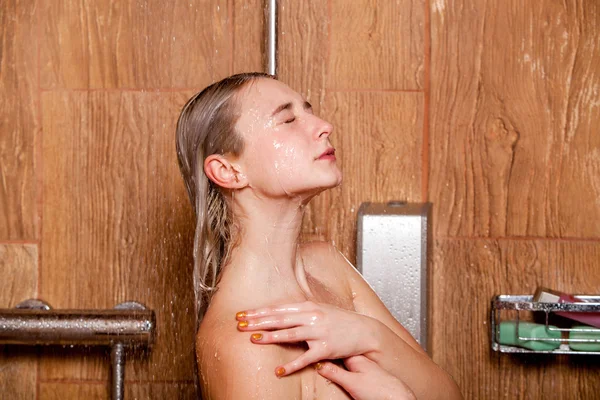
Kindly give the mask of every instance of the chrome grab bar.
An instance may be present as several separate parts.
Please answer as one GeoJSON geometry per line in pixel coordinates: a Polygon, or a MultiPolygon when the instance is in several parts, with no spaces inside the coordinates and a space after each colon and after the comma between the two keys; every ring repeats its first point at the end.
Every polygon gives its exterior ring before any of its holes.
{"type": "Polygon", "coordinates": [[[154,341],[156,326],[155,312],[136,302],[127,302],[119,304],[113,309],[105,310],[54,310],[45,302],[35,299],[30,299],[18,304],[15,309],[0,309],[0,345],[62,345],[107,346],[111,347],[112,383],[112,400],[120,400],[124,399],[124,369],[126,348],[138,349],[151,347],[154,341]]]}

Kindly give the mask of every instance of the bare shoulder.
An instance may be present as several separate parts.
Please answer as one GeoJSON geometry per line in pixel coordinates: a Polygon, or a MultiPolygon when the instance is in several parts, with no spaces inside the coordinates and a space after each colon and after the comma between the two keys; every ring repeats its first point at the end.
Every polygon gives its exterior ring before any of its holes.
{"type": "Polygon", "coordinates": [[[384,324],[414,348],[422,352],[422,349],[408,332],[392,315],[369,284],[352,264],[333,244],[325,242],[311,242],[306,248],[306,252],[315,260],[319,260],[327,266],[324,278],[331,282],[336,279],[345,282],[346,289],[350,294],[354,310],[359,313],[376,319],[384,324]]]}
{"type": "Polygon", "coordinates": [[[313,241],[301,245],[300,249],[302,256],[302,258],[309,272],[322,272],[338,274],[347,272],[345,270],[348,266],[352,267],[351,265],[338,249],[331,242],[321,241],[313,241]]]}
{"type": "Polygon", "coordinates": [[[343,282],[350,290],[352,281],[358,278],[363,279],[354,267],[349,261],[332,243],[323,241],[314,241],[302,245],[301,249],[303,259],[308,266],[307,271],[321,277],[328,281],[334,280],[338,282],[343,282]]]}
{"type": "Polygon", "coordinates": [[[348,279],[348,267],[353,268],[347,261],[334,245],[328,242],[317,241],[303,244],[300,249],[302,260],[308,279],[313,279],[312,283],[313,289],[318,289],[319,286],[336,294],[336,299],[319,299],[325,302],[340,303],[346,303],[346,308],[353,308],[352,306],[348,307],[352,299],[352,291],[348,279]]]}
{"type": "Polygon", "coordinates": [[[319,264],[325,268],[318,268],[319,271],[327,271],[327,273],[336,275],[336,278],[342,278],[346,284],[352,291],[352,297],[376,295],[355,267],[331,242],[311,242],[304,245],[303,250],[305,254],[303,257],[307,260],[313,261],[310,265],[315,265],[319,264]]]}
{"type": "Polygon", "coordinates": [[[263,399],[300,398],[299,382],[292,377],[284,379],[278,379],[274,373],[276,366],[284,361],[283,352],[278,346],[259,346],[250,342],[250,333],[239,332],[233,319],[224,317],[224,310],[209,309],[196,336],[196,352],[198,360],[200,379],[204,399],[263,399]]]}

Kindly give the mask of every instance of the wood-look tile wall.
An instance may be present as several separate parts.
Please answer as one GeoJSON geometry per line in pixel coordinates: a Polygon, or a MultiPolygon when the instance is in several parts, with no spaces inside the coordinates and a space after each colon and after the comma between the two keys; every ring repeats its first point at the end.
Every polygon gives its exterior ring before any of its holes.
{"type": "MultiPolygon", "coordinates": [[[[279,0],[279,78],[306,96],[317,112],[336,126],[332,138],[345,176],[343,185],[314,199],[306,214],[304,236],[334,241],[353,262],[355,255],[356,214],[361,202],[399,200],[433,203],[432,284],[433,358],[456,378],[467,399],[508,398],[538,399],[594,397],[600,389],[597,360],[580,357],[514,358],[489,352],[488,301],[498,293],[530,293],[540,284],[571,291],[595,293],[600,285],[600,137],[593,127],[600,119],[600,5],[591,1],[492,0],[485,2],[434,0],[346,0],[309,1],[279,0]]],[[[157,312],[159,332],[151,354],[128,361],[126,398],[193,398],[192,322],[186,318],[191,304],[191,269],[192,213],[178,172],[174,150],[174,125],[180,108],[194,91],[233,72],[263,69],[263,0],[216,0],[176,2],[129,0],[117,2],[6,0],[0,8],[0,183],[0,307],[10,307],[27,298],[40,297],[56,308],[110,308],[125,300],[138,300],[157,312]]],[[[108,398],[108,357],[99,350],[16,350],[5,347],[0,353],[0,383],[6,396],[19,399],[108,398]]]]}
{"type": "Polygon", "coordinates": [[[433,325],[436,332],[433,338],[434,358],[456,378],[467,398],[568,399],[593,399],[600,393],[599,357],[512,357],[490,352],[489,347],[489,302],[494,294],[531,294],[537,286],[549,286],[569,292],[598,294],[600,286],[600,185],[600,136],[596,128],[600,119],[600,3],[585,1],[502,1],[475,2],[459,1],[432,1],[430,10],[431,44],[429,105],[429,200],[433,203],[434,237],[433,325]]]}
{"type": "MultiPolygon", "coordinates": [[[[220,0],[175,2],[132,0],[113,2],[68,0],[44,1],[9,0],[0,6],[0,163],[0,308],[11,307],[28,298],[41,298],[55,308],[109,309],[124,301],[136,300],[157,312],[157,342],[150,353],[130,357],[126,367],[126,399],[194,399],[193,321],[189,317],[192,306],[191,273],[193,229],[193,214],[177,167],[174,136],[176,119],[187,98],[208,84],[238,71],[262,69],[263,2],[220,0]]],[[[104,399],[109,398],[109,357],[103,349],[52,348],[30,349],[3,347],[0,352],[0,398],[23,399],[85,398],[104,399]]]]}
{"type": "Polygon", "coordinates": [[[595,398],[600,389],[599,360],[582,357],[510,357],[489,351],[489,303],[494,294],[531,294],[539,284],[580,293],[598,293],[600,282],[600,235],[598,222],[600,210],[600,137],[593,126],[600,121],[600,7],[597,2],[575,1],[494,0],[485,2],[436,0],[402,1],[332,0],[328,2],[288,2],[282,18],[280,74],[293,87],[302,91],[337,128],[331,138],[339,151],[344,177],[341,187],[320,196],[310,206],[304,223],[304,235],[334,241],[352,262],[355,257],[356,213],[361,202],[399,200],[432,203],[433,238],[432,249],[432,350],[434,360],[455,377],[467,399],[548,399],[595,398]]]}

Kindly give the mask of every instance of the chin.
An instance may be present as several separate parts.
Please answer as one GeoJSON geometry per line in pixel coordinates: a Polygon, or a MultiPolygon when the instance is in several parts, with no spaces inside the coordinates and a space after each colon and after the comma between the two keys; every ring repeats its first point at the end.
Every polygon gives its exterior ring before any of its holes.
{"type": "Polygon", "coordinates": [[[285,191],[286,195],[293,198],[299,197],[303,198],[304,202],[307,202],[314,197],[326,190],[334,188],[338,186],[342,183],[342,173],[338,170],[334,173],[330,173],[319,176],[317,180],[313,175],[313,179],[306,177],[307,178],[298,177],[296,181],[304,182],[304,185],[295,187],[296,188],[288,187],[285,191]]]}
{"type": "Polygon", "coordinates": [[[342,181],[342,176],[341,172],[337,171],[336,173],[328,174],[327,176],[323,176],[316,182],[314,186],[322,191],[323,190],[334,188],[340,185],[342,181]]]}
{"type": "Polygon", "coordinates": [[[307,201],[327,190],[337,187],[341,184],[342,180],[342,175],[340,174],[336,177],[322,182],[318,185],[311,189],[307,191],[308,196],[307,201]]]}
{"type": "Polygon", "coordinates": [[[342,173],[338,169],[338,172],[334,178],[332,180],[332,184],[326,188],[333,188],[338,186],[342,183],[343,177],[342,173]]]}

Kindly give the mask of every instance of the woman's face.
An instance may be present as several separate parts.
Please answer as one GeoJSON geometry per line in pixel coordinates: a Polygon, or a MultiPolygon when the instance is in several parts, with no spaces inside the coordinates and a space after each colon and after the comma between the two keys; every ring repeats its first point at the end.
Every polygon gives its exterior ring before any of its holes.
{"type": "Polygon", "coordinates": [[[341,183],[342,176],[336,162],[335,151],[329,140],[333,129],[332,125],[314,115],[310,106],[301,95],[277,80],[262,78],[256,80],[240,93],[239,104],[241,113],[235,127],[244,139],[244,151],[237,161],[241,165],[251,187],[270,197],[297,196],[309,198],[325,189],[337,186],[341,183]]]}

